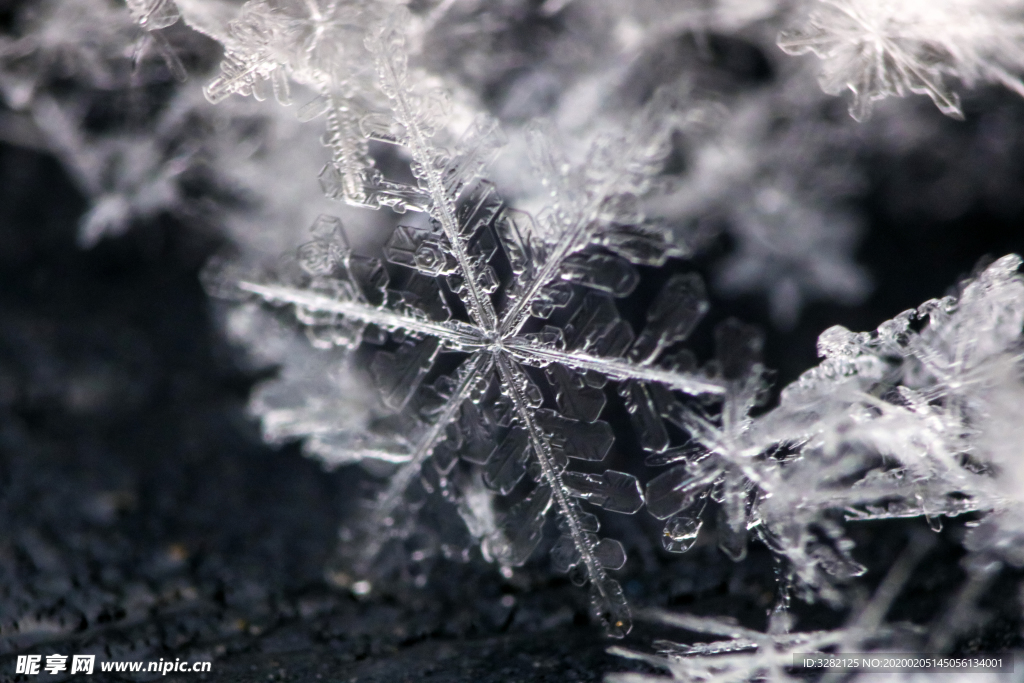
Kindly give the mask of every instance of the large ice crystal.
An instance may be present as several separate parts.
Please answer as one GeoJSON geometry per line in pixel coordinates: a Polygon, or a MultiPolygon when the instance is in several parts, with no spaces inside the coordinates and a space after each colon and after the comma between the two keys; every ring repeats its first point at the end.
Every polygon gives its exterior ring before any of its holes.
{"type": "Polygon", "coordinates": [[[353,254],[339,221],[323,216],[314,227],[315,240],[298,249],[293,268],[266,278],[238,280],[236,287],[275,305],[290,305],[317,345],[355,348],[365,342],[389,344],[369,363],[384,404],[396,410],[414,407],[400,436],[380,436],[399,446],[386,454],[365,447],[367,434],[335,435],[335,453],[347,438],[352,460],[375,458],[399,463],[349,547],[356,571],[368,574],[387,539],[409,533],[403,499],[412,483],[425,478],[455,501],[463,498],[456,462],[481,469],[483,483],[496,495],[519,498],[491,527],[479,531],[485,556],[507,567],[523,564],[541,539],[540,527],[553,509],[565,536],[553,549],[553,564],[590,582],[594,609],[615,636],[630,631],[629,611],[619,585],[606,572],[621,567],[626,558],[619,542],[598,536],[598,519],[580,507],[579,499],[609,511],[633,514],[644,504],[639,483],[633,475],[609,469],[594,475],[567,469],[571,459],[601,462],[612,445],[612,429],[599,419],[605,399],[601,389],[608,380],[618,381],[645,439],[653,392],[715,395],[724,391],[722,383],[677,367],[664,352],[685,338],[707,308],[699,281],[686,277],[670,279],[639,337],[618,315],[613,298],[629,295],[639,281],[633,263],[659,263],[682,248],[657,230],[645,228],[635,206],[652,174],[646,169],[661,162],[672,121],[670,98],[658,97],[645,121],[621,140],[606,140],[593,151],[593,178],[567,173],[537,133],[537,154],[552,194],[553,204],[537,220],[503,206],[492,185],[478,177],[493,148],[493,133],[488,125],[477,123],[454,154],[432,141],[443,116],[436,93],[415,91],[405,68],[401,27],[394,16],[367,38],[395,123],[379,133],[368,117],[362,125],[373,136],[409,150],[416,185],[385,181],[387,201],[393,208],[426,213],[426,220],[397,228],[384,248],[387,260],[403,269],[399,287],[389,287],[391,276],[382,263],[353,254]],[[455,372],[431,373],[440,353],[462,357],[455,372]],[[546,400],[538,382],[542,376],[555,396],[546,400]],[[572,303],[573,312],[556,325],[556,314],[572,303]]]}
{"type": "Polygon", "coordinates": [[[1024,280],[1017,271],[1021,259],[1013,254],[998,260],[961,287],[958,295],[929,301],[868,333],[854,333],[837,326],[824,332],[818,342],[825,361],[782,391],[780,405],[759,417],[750,415],[764,389],[757,334],[738,322],[727,322],[717,330],[718,359],[705,375],[718,378],[725,388],[721,410],[710,415],[700,404],[664,398],[651,413],[644,435],[655,441],[663,418],[689,433],[689,443],[666,450],[667,439],[660,440],[647,464],[672,466],[646,484],[647,511],[666,522],[663,541],[667,551],[684,552],[694,544],[708,495],[719,503],[717,531],[720,548],[735,559],[742,558],[750,530],[785,561],[785,585],[806,599],[842,604],[841,585],[865,571],[852,555],[853,546],[839,521],[924,516],[938,527],[942,517],[981,512],[985,519],[964,540],[968,548],[994,560],[1020,566],[1018,508],[1015,434],[1021,422],[1020,404],[1012,398],[1022,390],[1020,342],[1024,323],[1024,280]]]}

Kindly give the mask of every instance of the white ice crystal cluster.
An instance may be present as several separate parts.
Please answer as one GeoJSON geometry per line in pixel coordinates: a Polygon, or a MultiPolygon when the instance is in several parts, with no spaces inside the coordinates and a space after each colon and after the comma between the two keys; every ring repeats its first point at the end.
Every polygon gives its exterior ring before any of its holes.
{"type": "MultiPolygon", "coordinates": [[[[921,516],[934,520],[967,512],[985,512],[984,521],[967,536],[967,548],[1019,566],[1016,522],[1018,499],[1014,494],[1019,446],[1011,436],[1021,423],[1020,403],[1009,398],[1021,390],[1021,337],[1024,320],[1024,281],[1018,273],[1019,256],[1006,256],[962,286],[959,295],[928,302],[880,326],[875,333],[853,333],[841,327],[829,328],[818,341],[823,363],[783,390],[779,406],[755,419],[749,414],[763,388],[756,362],[734,371],[720,415],[710,418],[691,408],[670,407],[665,415],[687,430],[693,441],[677,456],[681,462],[647,483],[646,500],[649,512],[666,520],[666,547],[676,544],[675,529],[697,530],[702,522],[692,514],[709,491],[722,501],[718,543],[733,557],[741,555],[750,530],[787,561],[789,580],[805,597],[841,601],[834,584],[864,572],[849,554],[853,547],[836,521],[921,516]]],[[[719,345],[755,350],[757,343],[735,326],[719,329],[719,345]]],[[[658,463],[672,461],[664,454],[654,458],[658,463]]]]}
{"type": "Polygon", "coordinates": [[[847,554],[853,546],[824,514],[834,510],[850,520],[924,516],[940,527],[941,517],[973,512],[984,513],[983,521],[969,533],[964,545],[983,556],[1019,567],[1022,558],[1014,551],[1018,531],[1014,522],[1019,499],[1013,492],[1020,451],[1010,435],[1021,422],[1020,404],[1009,397],[1022,389],[1021,343],[1024,320],[1024,282],[1018,272],[1020,258],[1014,255],[1000,259],[959,288],[958,294],[927,302],[888,321],[872,333],[854,333],[837,326],[825,331],[819,339],[819,352],[826,360],[783,390],[779,407],[761,417],[751,434],[767,443],[790,444],[799,457],[784,459],[762,485],[766,494],[756,505],[762,518],[757,531],[769,546],[790,560],[795,582],[830,597],[829,579],[849,577],[863,571],[847,554]]]}
{"type": "Polygon", "coordinates": [[[944,114],[963,117],[959,98],[946,81],[957,78],[969,87],[984,82],[998,83],[1024,96],[1024,85],[1019,74],[1024,68],[1024,4],[1017,0],[942,0],[935,2],[920,0],[821,0],[799,27],[781,33],[779,47],[791,54],[813,53],[825,61],[820,84],[825,91],[836,95],[848,88],[855,95],[849,111],[854,118],[864,121],[876,100],[913,93],[928,96],[944,114]]]}

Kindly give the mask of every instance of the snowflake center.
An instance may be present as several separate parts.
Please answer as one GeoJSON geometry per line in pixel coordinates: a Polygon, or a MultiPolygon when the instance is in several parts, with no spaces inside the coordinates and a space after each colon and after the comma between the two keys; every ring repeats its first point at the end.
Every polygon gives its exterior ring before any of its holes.
{"type": "Polygon", "coordinates": [[[492,354],[497,355],[505,352],[506,350],[504,345],[505,337],[499,330],[484,330],[482,336],[486,347],[492,354]]]}

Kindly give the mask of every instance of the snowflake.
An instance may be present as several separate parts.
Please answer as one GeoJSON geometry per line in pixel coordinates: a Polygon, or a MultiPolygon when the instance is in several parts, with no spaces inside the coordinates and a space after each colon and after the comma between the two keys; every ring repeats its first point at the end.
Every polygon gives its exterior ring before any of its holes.
{"type": "Polygon", "coordinates": [[[944,114],[962,119],[959,99],[946,82],[946,77],[956,77],[970,87],[979,82],[997,82],[1024,96],[1024,82],[1013,73],[1024,69],[1022,6],[1020,0],[943,0],[937,3],[918,0],[822,0],[826,4],[810,14],[804,27],[782,33],[778,45],[789,54],[813,53],[826,61],[821,83],[823,91],[836,95],[848,87],[855,96],[849,112],[857,120],[867,119],[874,101],[910,93],[928,95],[944,114]]]}
{"type": "MultiPolygon", "coordinates": [[[[252,207],[259,206],[261,215],[277,218],[271,211],[284,202],[290,204],[279,212],[291,216],[307,208],[297,204],[322,199],[314,179],[292,188],[283,199],[267,188],[281,189],[286,182],[263,168],[272,159],[277,173],[295,156],[320,151],[314,135],[308,144],[291,117],[281,116],[276,107],[266,108],[246,101],[211,109],[197,86],[186,85],[174,90],[169,100],[141,124],[134,121],[110,131],[91,132],[85,122],[88,111],[75,100],[67,101],[41,94],[35,98],[30,108],[32,120],[46,142],[47,150],[57,156],[92,205],[79,221],[78,244],[88,249],[105,237],[123,235],[133,223],[166,214],[194,224],[206,225],[222,219],[229,230],[244,220],[243,242],[251,246],[262,238],[252,207]]],[[[281,232],[276,224],[271,231],[281,232]]],[[[316,209],[306,215],[316,216],[316,209]]]]}
{"type": "Polygon", "coordinates": [[[616,646],[609,649],[611,653],[669,671],[671,679],[643,674],[614,674],[608,679],[617,683],[663,683],[670,680],[695,681],[728,681],[739,683],[758,681],[795,681],[794,673],[810,674],[797,663],[799,655],[840,656],[846,653],[879,651],[883,645],[888,651],[913,651],[912,645],[919,645],[921,630],[907,623],[884,624],[886,614],[910,577],[912,570],[924,557],[934,544],[932,537],[917,535],[911,537],[907,546],[869,600],[853,613],[843,627],[831,630],[809,631],[791,631],[796,619],[788,610],[788,600],[784,594],[770,614],[767,633],[741,626],[735,619],[671,613],[661,610],[644,610],[642,618],[662,625],[719,638],[710,642],[700,642],[690,645],[664,640],[655,641],[658,655],[637,652],[616,646]]]}
{"type": "MultiPolygon", "coordinates": [[[[760,342],[756,332],[733,321],[719,327],[716,367],[703,374],[720,379],[725,389],[721,411],[712,416],[700,404],[663,396],[652,414],[676,425],[690,436],[690,442],[676,448],[654,448],[647,464],[672,466],[646,484],[647,511],[666,522],[662,541],[667,551],[684,552],[693,546],[702,526],[701,516],[709,496],[718,503],[718,543],[725,554],[741,559],[751,530],[785,563],[784,590],[796,590],[808,602],[819,598],[838,607],[845,600],[838,586],[864,573],[841,521],[924,516],[938,530],[942,517],[981,512],[985,520],[965,538],[968,549],[1017,566],[1024,564],[1024,555],[1017,550],[1021,533],[1017,437],[1022,423],[1019,397],[1024,394],[1020,347],[1024,322],[1024,281],[1017,272],[1021,259],[1013,255],[1002,258],[962,286],[958,295],[930,301],[881,325],[875,333],[854,333],[837,326],[820,335],[819,352],[827,359],[782,391],[780,406],[757,417],[751,415],[765,389],[764,372],[757,360],[760,342]]],[[[660,427],[652,416],[648,439],[660,427]]]]}
{"type": "MultiPolygon", "coordinates": [[[[691,437],[688,443],[673,449],[650,449],[656,453],[648,458],[648,465],[663,465],[681,462],[648,482],[646,492],[648,511],[657,518],[667,520],[663,537],[663,547],[671,552],[685,552],[692,547],[702,526],[701,514],[704,506],[694,515],[696,504],[711,495],[720,503],[719,547],[734,560],[739,561],[746,555],[750,492],[753,484],[761,482],[760,463],[754,459],[764,450],[762,445],[748,439],[752,422],[750,414],[765,391],[764,370],[758,361],[763,341],[756,329],[733,320],[728,320],[716,329],[716,361],[707,375],[720,377],[726,390],[720,414],[714,419],[698,407],[689,407],[666,397],[660,401],[660,414],[688,433],[691,437]]],[[[667,433],[662,425],[655,425],[657,429],[667,441],[667,433]]]]}
{"type": "Polygon", "coordinates": [[[788,559],[795,582],[824,593],[825,599],[837,600],[828,577],[844,580],[864,571],[849,557],[853,543],[844,537],[836,512],[850,521],[924,516],[938,530],[942,517],[977,511],[984,521],[964,539],[968,549],[1016,565],[1024,564],[1018,541],[1020,536],[1019,451],[1015,438],[1020,432],[1022,383],[1020,347],[1024,325],[1024,280],[1017,272],[1021,258],[1012,254],[998,260],[960,287],[958,295],[930,301],[883,324],[873,333],[854,333],[836,325],[819,337],[819,353],[826,359],[783,390],[779,407],[759,419],[751,439],[762,444],[787,444],[799,455],[775,468],[760,471],[770,495],[758,499],[754,513],[762,539],[778,554],[788,559]]]}
{"type": "Polygon", "coordinates": [[[732,681],[739,683],[750,681],[795,681],[789,674],[796,654],[826,653],[849,638],[849,633],[843,629],[789,633],[780,626],[786,621],[777,614],[767,634],[747,628],[727,619],[653,611],[646,616],[662,625],[720,638],[711,642],[686,645],[664,640],[654,642],[659,652],[654,655],[616,647],[610,649],[611,653],[668,671],[672,678],[644,674],[614,674],[607,679],[618,683],[667,683],[672,680],[687,681],[732,681]]]}
{"type": "Polygon", "coordinates": [[[183,127],[196,118],[196,100],[186,91],[179,91],[150,124],[144,134],[90,135],[84,130],[81,113],[73,106],[67,106],[47,96],[38,96],[31,108],[34,121],[49,141],[50,148],[63,162],[81,189],[93,202],[92,207],[80,218],[78,240],[81,247],[92,247],[103,237],[124,234],[133,220],[150,219],[164,212],[185,212],[181,178],[194,164],[196,145],[183,134],[183,127]]]}
{"type": "Polygon", "coordinates": [[[612,298],[628,295],[640,279],[632,263],[659,265],[686,250],[638,213],[637,193],[642,193],[666,153],[674,103],[667,96],[656,97],[651,110],[623,139],[601,141],[591,155],[588,174],[569,172],[538,134],[533,137],[553,202],[536,224],[527,214],[506,208],[479,174],[494,151],[492,125],[477,124],[453,155],[433,143],[434,133],[441,127],[438,95],[412,90],[401,36],[393,16],[366,39],[394,118],[387,131],[375,132],[372,117],[363,129],[410,152],[416,186],[390,183],[385,205],[426,214],[426,224],[397,227],[384,249],[389,262],[406,267],[401,289],[388,289],[390,275],[379,261],[358,256],[349,247],[339,220],[323,216],[314,227],[314,240],[299,249],[293,267],[274,277],[238,279],[236,289],[271,303],[291,306],[317,346],[354,348],[365,342],[390,343],[369,365],[386,405],[405,414],[405,429],[382,440],[371,433],[331,433],[333,454],[350,460],[383,459],[401,463],[376,499],[358,540],[348,544],[357,571],[368,572],[387,541],[409,533],[405,495],[416,480],[458,499],[463,516],[474,521],[485,556],[507,567],[523,564],[541,540],[544,520],[554,508],[563,534],[552,551],[554,565],[591,584],[592,607],[614,636],[625,635],[632,623],[620,585],[606,573],[626,562],[622,544],[597,535],[599,524],[574,499],[584,500],[610,511],[633,514],[644,504],[640,486],[634,475],[609,469],[595,475],[568,470],[569,458],[600,463],[613,445],[611,426],[598,419],[606,400],[601,388],[610,380],[618,382],[634,418],[644,419],[652,391],[715,395],[724,392],[720,382],[677,368],[664,351],[686,338],[707,307],[692,276],[671,277],[648,315],[647,325],[638,337],[618,315],[612,298]],[[500,497],[514,494],[528,473],[535,483],[527,494],[497,517],[481,509],[472,487],[458,492],[453,469],[458,459],[478,469],[483,483],[500,497]],[[459,354],[458,368],[425,387],[424,382],[442,353],[459,354]],[[542,370],[554,391],[557,410],[548,407],[533,368],[542,370]],[[557,327],[551,317],[564,309],[568,321],[557,327]]]}
{"type": "Polygon", "coordinates": [[[767,295],[772,321],[778,329],[789,330],[797,323],[801,310],[808,301],[819,299],[849,304],[861,303],[870,290],[870,279],[864,268],[853,262],[851,256],[861,231],[861,222],[855,214],[817,203],[778,187],[768,185],[737,204],[728,230],[737,243],[736,251],[723,259],[716,274],[715,285],[723,293],[731,295],[764,291],[767,295]]]}

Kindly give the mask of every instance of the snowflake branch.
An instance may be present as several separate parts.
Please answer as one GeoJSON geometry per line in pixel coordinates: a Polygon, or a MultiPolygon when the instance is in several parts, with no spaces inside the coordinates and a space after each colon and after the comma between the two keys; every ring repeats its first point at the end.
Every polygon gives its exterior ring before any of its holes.
{"type": "Polygon", "coordinates": [[[550,443],[540,430],[528,408],[529,403],[523,388],[528,380],[504,355],[497,355],[496,364],[504,387],[512,399],[519,420],[528,433],[531,446],[540,465],[545,483],[549,486],[575,546],[579,552],[593,590],[597,592],[607,615],[608,634],[614,637],[624,637],[632,628],[629,610],[617,582],[609,578],[595,556],[592,544],[584,531],[575,507],[570,502],[567,488],[554,461],[550,443]]]}
{"type": "Polygon", "coordinates": [[[552,363],[557,363],[572,369],[584,372],[593,371],[617,381],[633,380],[655,383],[692,395],[721,395],[725,393],[725,388],[722,384],[687,373],[682,373],[653,366],[646,366],[620,359],[596,356],[582,352],[566,351],[533,343],[519,336],[502,341],[505,348],[517,361],[536,367],[544,367],[552,363]]]}
{"type": "Polygon", "coordinates": [[[433,322],[361,302],[341,300],[313,292],[283,285],[266,285],[248,281],[241,281],[236,284],[239,289],[256,295],[270,303],[287,304],[313,311],[339,314],[349,319],[378,326],[390,332],[403,332],[437,338],[449,350],[472,351],[482,347],[485,342],[476,328],[456,320],[441,322],[433,322]]]}
{"type": "Polygon", "coordinates": [[[462,375],[456,388],[437,418],[420,440],[407,462],[392,475],[386,488],[379,494],[374,503],[371,524],[374,528],[373,532],[368,534],[355,566],[356,570],[363,574],[368,573],[373,562],[391,537],[380,529],[393,523],[393,514],[401,505],[405,492],[419,474],[423,465],[437,446],[446,438],[445,429],[458,416],[460,407],[468,399],[479,382],[491,369],[493,361],[488,353],[475,353],[463,367],[469,369],[462,375]]]}
{"type": "MultiPolygon", "coordinates": [[[[405,142],[413,157],[413,170],[425,184],[431,199],[430,213],[440,224],[459,267],[464,275],[469,302],[467,307],[473,320],[486,330],[496,330],[497,318],[492,301],[481,289],[458,224],[454,200],[445,190],[443,179],[434,164],[439,152],[429,141],[430,136],[423,129],[420,123],[420,116],[410,99],[402,68],[397,65],[395,56],[387,53],[388,40],[379,37],[367,40],[367,47],[374,54],[384,89],[389,98],[397,120],[405,127],[407,136],[405,142]]],[[[386,25],[384,29],[385,34],[396,29],[386,25]]]]}

